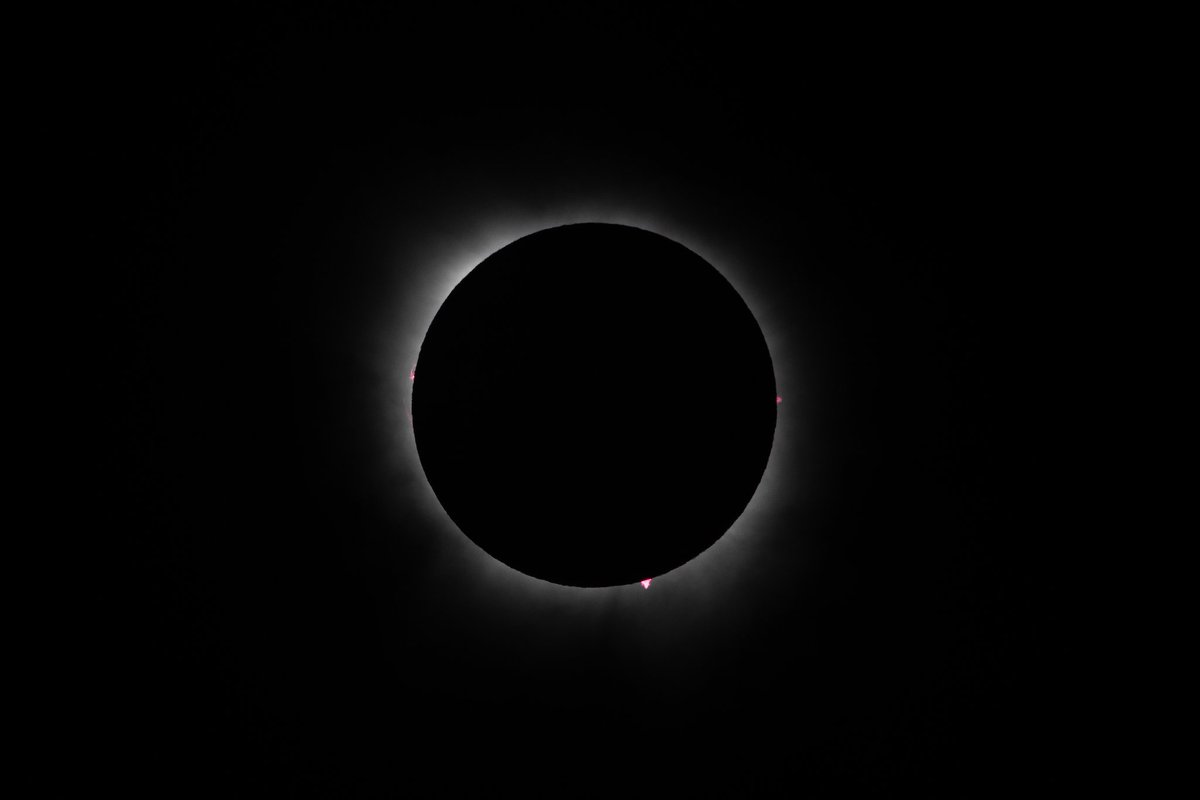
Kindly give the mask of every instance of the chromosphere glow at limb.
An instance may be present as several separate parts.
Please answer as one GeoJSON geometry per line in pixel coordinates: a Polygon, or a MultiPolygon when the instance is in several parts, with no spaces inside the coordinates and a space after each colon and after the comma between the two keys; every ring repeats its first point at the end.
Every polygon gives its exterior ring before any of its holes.
{"type": "Polygon", "coordinates": [[[441,306],[420,347],[421,387],[411,383],[415,438],[422,468],[440,503],[466,536],[495,559],[534,578],[577,588],[629,585],[683,565],[716,543],[740,516],[760,483],[772,445],[776,411],[762,405],[765,393],[776,388],[769,351],[753,313],[724,276],[694,251],[649,230],[605,223],[581,223],[538,230],[490,255],[456,286],[441,306]],[[596,372],[611,366],[614,354],[620,355],[618,397],[597,390],[596,372]],[[689,402],[662,407],[663,384],[678,380],[689,402]],[[723,364],[727,379],[719,395],[706,390],[712,364],[723,364]],[[563,519],[573,520],[571,537],[560,536],[563,519]],[[521,381],[511,381],[519,355],[521,381]]]}
{"type": "Polygon", "coordinates": [[[777,395],[776,397],[776,401],[777,405],[782,403],[782,397],[777,395]]]}
{"type": "Polygon", "coordinates": [[[648,589],[651,583],[652,579],[645,579],[640,582],[644,589],[648,589]]]}
{"type": "MultiPolygon", "coordinates": [[[[744,265],[739,253],[692,226],[681,224],[686,220],[613,210],[604,202],[597,206],[591,202],[549,215],[518,214],[511,219],[494,217],[499,204],[477,208],[475,217],[468,215],[447,243],[405,241],[395,255],[396,263],[427,262],[430,269],[418,272],[420,278],[402,283],[392,318],[407,322],[387,332],[397,347],[381,347],[382,367],[410,361],[409,374],[394,370],[406,396],[415,384],[415,356],[433,316],[458,284],[491,255],[532,233],[558,226],[599,222],[637,227],[677,240],[723,270],[753,308],[764,309],[764,287],[755,283],[757,264],[744,265]]],[[[773,453],[763,483],[729,534],[690,562],[678,568],[678,576],[689,579],[692,592],[702,585],[710,591],[714,579],[721,588],[740,579],[741,571],[729,568],[728,558],[741,559],[749,552],[740,543],[757,534],[771,495],[768,484],[778,478],[780,453],[773,453]]],[[[463,550],[463,564],[497,586],[533,597],[564,597],[592,612],[603,607],[609,596],[603,587],[577,592],[577,587],[530,580],[530,576],[474,550],[463,550]]],[[[426,480],[415,480],[424,474],[413,443],[414,413],[410,402],[386,404],[385,413],[392,414],[399,410],[409,425],[400,424],[396,444],[397,475],[414,488],[431,520],[443,524],[449,544],[458,545],[462,532],[448,515],[426,480]]],[[[779,337],[780,319],[755,315],[762,320],[767,338],[774,344],[775,356],[789,356],[791,343],[779,337]]],[[[559,393],[557,403],[568,399],[573,405],[577,394],[559,393]]]]}

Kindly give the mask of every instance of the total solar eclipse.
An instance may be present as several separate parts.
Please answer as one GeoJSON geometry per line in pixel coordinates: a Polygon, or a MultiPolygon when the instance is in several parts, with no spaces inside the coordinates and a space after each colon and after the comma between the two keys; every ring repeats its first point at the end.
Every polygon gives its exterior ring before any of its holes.
{"type": "Polygon", "coordinates": [[[777,398],[771,358],[763,334],[745,302],[724,276],[693,251],[659,234],[623,225],[584,223],[546,229],[517,240],[486,258],[448,295],[426,333],[413,376],[412,417],[419,459],[436,497],[463,533],[492,557],[525,574],[565,586],[594,587],[636,583],[681,566],[716,542],[746,508],[766,468],[774,434],[777,398]]]}

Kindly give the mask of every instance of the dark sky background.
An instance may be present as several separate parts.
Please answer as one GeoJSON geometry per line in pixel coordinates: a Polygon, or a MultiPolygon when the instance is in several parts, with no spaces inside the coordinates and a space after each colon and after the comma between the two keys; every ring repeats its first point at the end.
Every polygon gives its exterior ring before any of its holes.
{"type": "Polygon", "coordinates": [[[724,7],[694,6],[681,18],[628,5],[553,16],[537,10],[419,15],[393,10],[317,15],[274,9],[222,16],[176,13],[81,20],[69,53],[78,203],[93,256],[74,282],[94,310],[88,339],[96,519],[107,575],[104,634],[86,717],[96,770],[157,796],[218,789],[222,795],[383,795],[512,790],[551,794],[928,789],[970,796],[1067,776],[1073,717],[1054,584],[1068,546],[1036,508],[1041,487],[1031,464],[1038,341],[1031,330],[1049,256],[1038,244],[1046,203],[1046,136],[1017,51],[981,22],[962,20],[951,38],[920,19],[850,20],[731,18],[724,7]],[[802,377],[804,453],[783,480],[739,591],[698,607],[659,605],[635,632],[627,612],[578,624],[572,608],[480,598],[478,588],[438,579],[446,531],[404,490],[387,500],[392,441],[378,409],[388,381],[366,349],[387,327],[391,296],[428,266],[386,258],[397,240],[415,247],[490,207],[553,215],[557,201],[593,193],[660,207],[753,261],[803,366],[776,365],[802,377]]]}

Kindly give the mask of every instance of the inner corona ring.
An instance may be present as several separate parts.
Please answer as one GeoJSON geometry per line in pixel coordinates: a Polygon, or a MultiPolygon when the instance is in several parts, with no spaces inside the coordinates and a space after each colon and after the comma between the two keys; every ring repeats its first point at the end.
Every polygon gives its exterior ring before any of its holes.
{"type": "Polygon", "coordinates": [[[412,422],[421,465],[439,502],[463,533],[492,557],[525,574],[567,586],[592,587],[639,583],[681,566],[716,542],[746,508],[766,468],[775,429],[777,395],[769,350],[756,320],[733,286],[699,255],[666,237],[627,225],[586,223],[550,228],[525,236],[490,255],[458,284],[438,311],[424,338],[413,377],[412,422]]]}

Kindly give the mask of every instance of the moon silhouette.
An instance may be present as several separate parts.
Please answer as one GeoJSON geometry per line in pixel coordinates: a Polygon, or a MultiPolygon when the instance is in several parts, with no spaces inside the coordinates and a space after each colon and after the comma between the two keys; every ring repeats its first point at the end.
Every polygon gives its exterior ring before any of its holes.
{"type": "Polygon", "coordinates": [[[546,229],[517,240],[484,259],[447,297],[426,333],[413,376],[412,415],[419,459],[436,497],[461,531],[491,556],[524,574],[566,586],[595,587],[637,583],[679,567],[715,543],[741,514],[756,491],[770,456],[776,420],[776,389],[770,353],[760,327],[738,292],[712,265],[686,247],[655,233],[623,225],[584,223],[546,229]]]}

